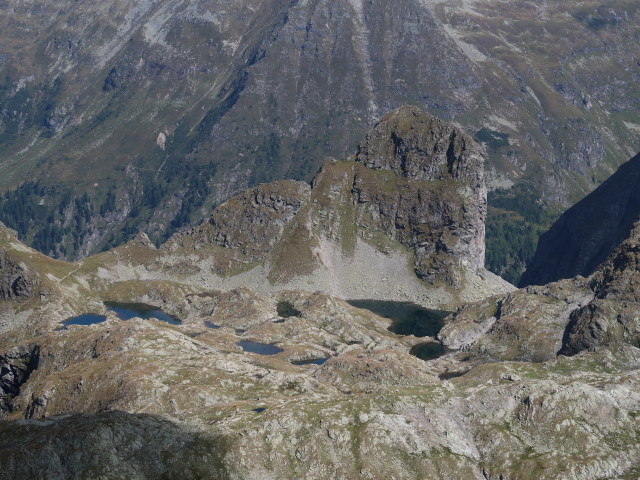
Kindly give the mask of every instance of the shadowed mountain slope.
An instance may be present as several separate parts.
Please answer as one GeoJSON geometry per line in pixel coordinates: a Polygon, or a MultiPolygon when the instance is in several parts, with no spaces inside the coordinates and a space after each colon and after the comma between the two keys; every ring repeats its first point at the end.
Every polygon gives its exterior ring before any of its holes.
{"type": "Polygon", "coordinates": [[[589,276],[630,233],[634,224],[640,217],[640,155],[637,155],[622,166],[598,188],[563,214],[545,234],[541,236],[535,255],[523,275],[520,284],[524,286],[533,284],[539,285],[565,278],[570,278],[576,275],[589,276]]]}

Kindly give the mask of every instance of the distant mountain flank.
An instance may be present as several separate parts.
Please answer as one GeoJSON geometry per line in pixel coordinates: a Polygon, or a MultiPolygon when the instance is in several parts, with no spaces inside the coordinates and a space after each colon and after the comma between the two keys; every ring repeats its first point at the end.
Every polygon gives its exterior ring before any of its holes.
{"type": "Polygon", "coordinates": [[[79,259],[130,240],[142,229],[157,246],[179,230],[202,222],[212,208],[249,187],[280,179],[310,180],[327,156],[343,159],[382,116],[399,105],[412,104],[460,126],[488,148],[487,183],[489,189],[488,268],[515,282],[532,252],[538,234],[560,210],[590,191],[639,148],[640,126],[638,84],[640,49],[637,41],[640,7],[629,0],[562,2],[475,0],[470,2],[401,0],[395,2],[255,0],[220,1],[180,0],[104,2],[33,0],[0,4],[0,188],[6,193],[0,201],[0,218],[36,249],[62,259],[79,259]]]}

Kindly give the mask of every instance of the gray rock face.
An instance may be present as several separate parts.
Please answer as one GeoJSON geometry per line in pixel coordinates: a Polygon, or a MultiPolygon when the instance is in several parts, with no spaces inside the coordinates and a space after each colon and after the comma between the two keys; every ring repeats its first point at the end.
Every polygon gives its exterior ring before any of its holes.
{"type": "Polygon", "coordinates": [[[399,189],[396,198],[384,198],[382,194],[367,186],[362,175],[357,175],[352,188],[357,195],[359,207],[373,215],[376,209],[385,217],[393,220],[391,234],[416,252],[416,272],[419,277],[433,279],[449,276],[436,267],[437,257],[449,254],[478,269],[484,266],[484,238],[486,214],[486,191],[483,166],[485,153],[481,147],[461,130],[413,107],[404,106],[385,116],[359,147],[356,160],[371,169],[392,171],[400,177],[415,181],[399,189]],[[368,197],[379,201],[368,202],[368,197]]]}
{"type": "Polygon", "coordinates": [[[553,283],[543,287],[530,287],[513,292],[505,297],[488,299],[481,303],[466,305],[453,314],[438,336],[445,346],[505,361],[518,361],[539,362],[553,360],[562,348],[565,332],[575,310],[587,304],[593,297],[593,293],[585,279],[553,283]]]}
{"type": "Polygon", "coordinates": [[[636,222],[629,238],[624,241],[597,270],[589,281],[596,297],[590,303],[572,313],[571,321],[566,330],[561,354],[572,355],[586,349],[590,349],[600,345],[609,345],[622,342],[640,346],[640,320],[638,313],[640,302],[640,224],[636,222]]]}
{"type": "Polygon", "coordinates": [[[32,297],[36,292],[39,282],[38,275],[29,270],[27,266],[21,263],[17,263],[8,258],[4,250],[0,248],[0,299],[5,300],[23,300],[32,297]]]}
{"type": "Polygon", "coordinates": [[[40,350],[39,346],[35,345],[24,345],[13,348],[3,355],[0,355],[0,415],[12,409],[11,400],[19,394],[21,386],[28,380],[32,372],[38,367],[40,350]]]}
{"type": "Polygon", "coordinates": [[[592,350],[598,347],[625,344],[640,348],[640,321],[638,315],[640,304],[640,223],[636,223],[630,234],[598,268],[588,280],[581,277],[552,283],[541,287],[531,286],[499,299],[489,299],[479,304],[465,306],[450,317],[450,321],[439,334],[440,340],[448,347],[484,354],[503,360],[544,361],[552,359],[557,355],[575,355],[585,350],[592,350]]]}
{"type": "Polygon", "coordinates": [[[483,169],[484,149],[461,130],[414,107],[403,106],[386,115],[363,141],[356,154],[341,162],[328,159],[309,185],[291,180],[263,184],[234,197],[215,209],[207,223],[186,233],[176,235],[160,250],[173,251],[179,247],[200,248],[213,245],[221,248],[211,253],[216,256],[216,271],[223,275],[267,261],[271,281],[288,281],[296,276],[309,275],[323,266],[327,256],[320,244],[325,240],[333,242],[345,257],[353,256],[358,242],[362,240],[384,254],[400,251],[403,256],[411,255],[416,276],[430,286],[445,286],[460,290],[465,287],[466,274],[484,272],[486,197],[483,169]]]}
{"type": "Polygon", "coordinates": [[[168,247],[176,243],[214,244],[239,253],[246,262],[254,262],[263,260],[273,247],[282,238],[283,230],[309,198],[310,187],[307,183],[288,180],[261,185],[234,197],[215,209],[209,221],[185,235],[177,235],[169,243],[168,247]]]}
{"type": "Polygon", "coordinates": [[[392,170],[404,178],[429,181],[454,179],[466,181],[478,188],[483,187],[483,174],[484,152],[480,146],[461,130],[451,124],[438,119],[413,106],[403,106],[382,118],[372,131],[359,146],[355,160],[370,168],[392,170]]]}

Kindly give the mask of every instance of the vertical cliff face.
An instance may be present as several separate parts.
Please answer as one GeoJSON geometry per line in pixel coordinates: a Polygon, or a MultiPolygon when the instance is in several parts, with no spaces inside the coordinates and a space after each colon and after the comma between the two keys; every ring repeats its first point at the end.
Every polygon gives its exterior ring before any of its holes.
{"type": "Polygon", "coordinates": [[[549,361],[560,355],[570,356],[607,347],[616,348],[622,345],[640,348],[640,242],[640,222],[636,222],[628,236],[597,268],[589,278],[578,277],[553,282],[543,286],[528,286],[499,299],[488,299],[483,303],[468,305],[458,310],[439,334],[439,338],[448,347],[486,355],[502,360],[529,361],[549,361]]]}
{"type": "MultiPolygon", "coordinates": [[[[441,251],[448,253],[474,268],[481,269],[484,265],[484,241],[487,193],[484,181],[484,150],[461,130],[413,107],[401,107],[383,118],[360,146],[355,160],[374,170],[391,170],[398,176],[411,182],[416,188],[408,195],[401,195],[395,223],[396,235],[406,244],[415,248],[416,258],[416,271],[420,277],[429,277],[427,257],[436,255],[441,251]],[[439,238],[433,238],[433,232],[439,232],[439,238]],[[432,235],[430,246],[425,240],[432,235]]],[[[355,182],[361,199],[366,185],[357,178],[355,182]]]]}

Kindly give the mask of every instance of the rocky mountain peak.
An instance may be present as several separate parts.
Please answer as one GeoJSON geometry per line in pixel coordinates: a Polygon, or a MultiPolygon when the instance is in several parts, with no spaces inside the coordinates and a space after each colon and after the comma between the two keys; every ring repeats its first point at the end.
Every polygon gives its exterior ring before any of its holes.
{"type": "Polygon", "coordinates": [[[476,186],[480,187],[483,182],[483,165],[484,153],[481,147],[460,129],[451,124],[438,119],[414,106],[401,106],[383,117],[359,147],[356,160],[369,168],[392,170],[401,176],[408,179],[433,181],[450,179],[463,180],[473,180],[476,186]]]}
{"type": "Polygon", "coordinates": [[[442,298],[433,305],[457,305],[460,293],[476,300],[492,293],[509,291],[511,286],[486,274],[484,267],[486,192],[483,175],[484,149],[461,130],[412,106],[403,106],[387,114],[363,140],[355,155],[344,161],[326,160],[311,184],[290,180],[262,184],[237,195],[215,209],[207,223],[189,232],[176,236],[161,250],[175,252],[178,248],[213,249],[214,265],[210,268],[219,275],[230,276],[255,268],[265,269],[260,275],[252,274],[252,282],[259,278],[274,284],[294,286],[303,279],[314,288],[344,298],[398,298],[397,290],[407,298],[422,301],[429,290],[429,302],[435,302],[434,290],[441,290],[442,298]],[[392,286],[376,280],[396,276],[392,286]],[[468,286],[491,285],[487,290],[468,286]],[[409,262],[413,264],[413,271],[406,268],[409,262]],[[346,280],[356,276],[358,281],[346,280]]]}
{"type": "Polygon", "coordinates": [[[415,107],[403,106],[387,114],[363,140],[356,154],[342,161],[327,159],[310,184],[292,180],[264,183],[236,195],[214,209],[209,219],[200,226],[174,236],[153,254],[148,251],[136,253],[133,257],[150,259],[144,274],[156,278],[160,275],[193,275],[181,280],[188,283],[205,281],[212,288],[248,287],[262,293],[284,288],[320,291],[342,298],[380,298],[390,300],[409,300],[430,306],[452,308],[464,301],[472,301],[513,290],[513,286],[484,270],[486,191],[483,176],[483,148],[455,126],[437,119],[415,107]]]}

